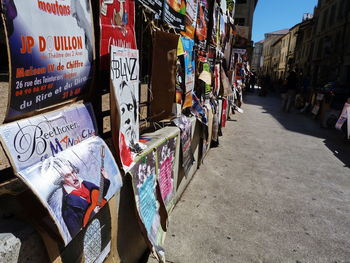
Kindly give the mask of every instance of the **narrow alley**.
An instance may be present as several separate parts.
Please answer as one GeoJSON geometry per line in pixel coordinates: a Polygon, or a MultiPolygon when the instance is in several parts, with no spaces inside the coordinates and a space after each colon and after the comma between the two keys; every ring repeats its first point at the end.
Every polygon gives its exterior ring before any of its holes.
{"type": "Polygon", "coordinates": [[[321,129],[318,122],[309,117],[295,112],[289,114],[281,112],[279,106],[279,97],[259,97],[255,94],[245,97],[244,114],[236,114],[224,130],[224,136],[220,138],[220,147],[211,150],[171,215],[165,246],[167,253],[167,262],[306,262],[349,262],[350,258],[350,171],[350,152],[349,145],[344,143],[342,135],[333,130],[321,129]]]}

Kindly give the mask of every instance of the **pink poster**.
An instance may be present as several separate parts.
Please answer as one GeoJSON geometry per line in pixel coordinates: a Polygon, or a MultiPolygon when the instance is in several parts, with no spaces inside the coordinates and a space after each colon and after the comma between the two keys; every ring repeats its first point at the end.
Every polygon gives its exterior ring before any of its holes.
{"type": "Polygon", "coordinates": [[[173,197],[174,181],[173,183],[174,177],[174,166],[175,156],[176,144],[177,136],[168,140],[162,144],[157,148],[158,162],[158,180],[160,188],[161,194],[163,200],[165,205],[167,206],[173,197]]]}

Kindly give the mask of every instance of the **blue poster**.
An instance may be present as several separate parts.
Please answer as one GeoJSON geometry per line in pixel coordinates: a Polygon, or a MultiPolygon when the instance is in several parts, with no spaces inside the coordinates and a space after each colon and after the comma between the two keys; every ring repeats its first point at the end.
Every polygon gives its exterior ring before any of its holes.
{"type": "Polygon", "coordinates": [[[94,46],[92,16],[90,5],[90,1],[82,0],[68,0],[62,1],[42,0],[34,1],[12,0],[1,0],[4,11],[5,24],[10,63],[10,99],[6,119],[8,120],[31,114],[35,111],[76,98],[86,93],[92,79],[94,52],[94,46]]]}

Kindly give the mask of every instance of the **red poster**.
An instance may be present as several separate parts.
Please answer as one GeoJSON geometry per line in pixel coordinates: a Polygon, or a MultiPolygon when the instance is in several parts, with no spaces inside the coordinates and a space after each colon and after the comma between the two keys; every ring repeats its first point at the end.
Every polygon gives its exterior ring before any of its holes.
{"type": "Polygon", "coordinates": [[[224,127],[226,126],[227,114],[227,105],[228,107],[227,99],[224,98],[223,100],[222,109],[221,123],[221,127],[225,128],[224,127]]]}
{"type": "Polygon", "coordinates": [[[100,0],[100,25],[101,29],[100,44],[100,60],[101,64],[100,68],[102,72],[103,71],[109,72],[110,68],[110,47],[111,45],[133,49],[136,49],[135,30],[134,31],[135,17],[135,2],[132,0],[100,0]]]}

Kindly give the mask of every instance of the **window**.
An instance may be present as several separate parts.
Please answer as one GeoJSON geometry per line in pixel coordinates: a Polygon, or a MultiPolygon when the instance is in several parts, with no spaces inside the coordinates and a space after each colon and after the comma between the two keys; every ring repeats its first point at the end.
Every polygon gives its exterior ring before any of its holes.
{"type": "Polygon", "coordinates": [[[340,20],[344,17],[345,3],[346,0],[341,0],[338,10],[337,20],[340,20]]]}
{"type": "Polygon", "coordinates": [[[333,22],[334,24],[336,9],[336,4],[334,4],[331,9],[329,20],[329,26],[332,26],[333,22]]]}
{"type": "Polygon", "coordinates": [[[235,25],[242,26],[246,25],[245,24],[245,18],[235,18],[235,25]]]}
{"type": "Polygon", "coordinates": [[[328,18],[328,9],[326,9],[323,14],[322,26],[321,30],[324,30],[325,29],[328,18]]]}

